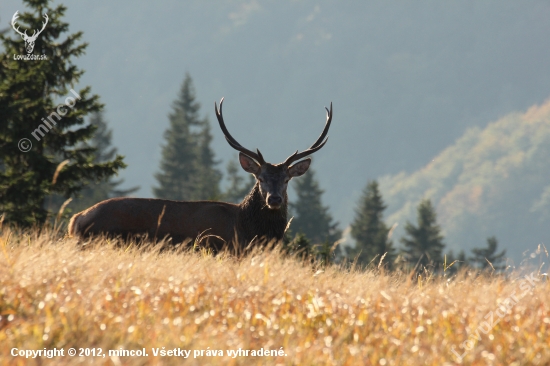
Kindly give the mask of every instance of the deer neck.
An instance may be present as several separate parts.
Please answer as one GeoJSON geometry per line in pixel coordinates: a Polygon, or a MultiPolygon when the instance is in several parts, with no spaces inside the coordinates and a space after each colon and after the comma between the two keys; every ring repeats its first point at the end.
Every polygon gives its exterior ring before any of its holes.
{"type": "Polygon", "coordinates": [[[288,199],[286,191],[283,198],[283,203],[279,209],[269,209],[266,204],[265,200],[262,196],[259,189],[258,181],[249,194],[244,199],[240,205],[239,223],[238,224],[240,234],[248,244],[256,236],[258,240],[263,237],[268,240],[282,240],[287,222],[287,205],[288,199]]]}

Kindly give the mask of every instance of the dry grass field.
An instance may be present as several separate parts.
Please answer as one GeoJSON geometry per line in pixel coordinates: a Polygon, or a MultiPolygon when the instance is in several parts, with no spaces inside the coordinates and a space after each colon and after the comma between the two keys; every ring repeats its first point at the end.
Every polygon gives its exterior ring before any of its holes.
{"type": "Polygon", "coordinates": [[[175,252],[114,247],[111,243],[98,240],[83,250],[72,240],[50,233],[16,233],[4,228],[0,236],[0,364],[5,365],[49,364],[140,365],[452,365],[550,365],[550,285],[538,263],[548,260],[543,250],[530,269],[518,269],[506,276],[485,276],[464,272],[453,278],[434,276],[413,277],[406,273],[385,273],[374,266],[370,271],[356,271],[334,266],[320,269],[274,252],[256,252],[240,260],[222,255],[215,257],[199,252],[175,252]],[[121,349],[128,353],[144,352],[147,356],[125,356],[121,349]],[[32,358],[39,350],[47,356],[32,358]]]}

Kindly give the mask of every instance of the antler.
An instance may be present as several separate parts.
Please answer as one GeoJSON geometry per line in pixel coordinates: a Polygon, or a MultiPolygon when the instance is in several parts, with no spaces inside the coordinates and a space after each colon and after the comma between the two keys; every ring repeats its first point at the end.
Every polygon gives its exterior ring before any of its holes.
{"type": "Polygon", "coordinates": [[[33,35],[29,37],[26,33],[26,29],[24,33],[23,33],[19,31],[19,27],[18,25],[16,29],[16,21],[18,17],[19,19],[18,11],[16,11],[12,18],[12,22],[11,22],[13,29],[25,39],[29,38],[34,39],[36,39],[39,34],[44,30],[47,24],[49,19],[46,13],[44,15],[46,21],[43,25],[42,29],[36,33],[38,31],[34,30],[33,35]]]}
{"type": "Polygon", "coordinates": [[[46,21],[47,22],[43,23],[43,25],[42,29],[35,35],[33,31],[33,35],[32,37],[36,38],[45,28],[47,24],[49,19],[46,13],[45,12],[44,16],[46,20],[46,21]]]}
{"type": "Polygon", "coordinates": [[[266,164],[264,159],[258,148],[256,153],[252,152],[252,151],[245,148],[234,139],[229,132],[226,127],[223,118],[222,111],[222,107],[224,99],[223,96],[220,102],[220,106],[219,111],[215,101],[215,108],[216,116],[218,120],[220,127],[222,130],[228,143],[235,149],[243,153],[256,160],[261,164],[266,164]]]}
{"type": "Polygon", "coordinates": [[[23,33],[19,31],[19,27],[16,28],[16,21],[19,16],[18,13],[18,11],[16,11],[12,18],[12,22],[11,23],[14,30],[23,37],[28,37],[27,33],[26,35],[26,29],[25,32],[23,33]]]}
{"type": "Polygon", "coordinates": [[[328,136],[325,140],[325,136],[326,136],[330,127],[331,122],[332,118],[332,101],[330,105],[330,110],[325,107],[327,114],[327,118],[325,126],[323,131],[317,141],[306,150],[300,153],[297,151],[292,155],[287,158],[283,163],[284,165],[289,166],[290,164],[319,150],[325,145],[328,140],[328,136]]]}

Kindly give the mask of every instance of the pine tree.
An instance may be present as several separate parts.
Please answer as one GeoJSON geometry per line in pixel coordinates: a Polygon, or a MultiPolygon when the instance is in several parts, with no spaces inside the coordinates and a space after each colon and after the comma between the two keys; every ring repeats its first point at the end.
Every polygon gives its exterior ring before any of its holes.
{"type": "MultiPolygon", "coordinates": [[[[113,181],[110,177],[99,182],[90,182],[80,193],[79,198],[70,203],[70,207],[73,212],[79,212],[99,202],[110,198],[126,196],[138,190],[140,187],[134,187],[124,190],[117,187],[123,183],[123,179],[113,181]]],[[[112,130],[109,129],[102,112],[93,112],[90,119],[90,124],[96,127],[94,135],[90,141],[89,145],[96,150],[94,157],[94,163],[101,163],[112,160],[117,154],[117,148],[112,146],[112,130]]]]}
{"type": "Polygon", "coordinates": [[[414,266],[418,263],[417,269],[421,270],[424,267],[431,266],[437,270],[443,261],[442,252],[444,248],[443,237],[440,233],[441,230],[436,221],[436,213],[429,199],[421,201],[417,209],[418,214],[416,227],[408,221],[405,227],[406,234],[410,237],[402,237],[401,241],[404,245],[404,254],[409,263],[414,266]]]}
{"type": "Polygon", "coordinates": [[[357,262],[364,265],[368,264],[376,258],[379,260],[385,255],[383,263],[387,263],[391,269],[396,257],[396,253],[392,242],[388,237],[389,229],[383,221],[383,212],[386,208],[379,190],[377,181],[370,181],[364,189],[360,203],[356,211],[356,215],[351,227],[351,234],[356,243],[355,247],[346,249],[347,256],[353,258],[358,257],[357,262]]]}
{"type": "Polygon", "coordinates": [[[106,179],[125,167],[122,156],[116,156],[113,160],[94,164],[94,149],[82,144],[93,136],[95,126],[85,123],[85,116],[102,108],[97,95],[92,95],[90,86],[76,91],[69,88],[77,83],[83,72],[73,64],[73,60],[85,52],[87,44],[79,42],[83,33],[66,34],[70,25],[62,20],[66,10],[63,4],[50,9],[47,0],[24,0],[31,11],[20,14],[17,23],[21,30],[42,29],[47,17],[47,23],[35,43],[32,57],[47,57],[47,59],[29,60],[14,59],[14,55],[29,53],[20,37],[13,39],[5,35],[0,35],[4,51],[0,56],[0,144],[0,211],[6,222],[26,227],[44,224],[49,214],[45,205],[47,197],[55,194],[70,197],[78,193],[88,181],[97,181],[106,179]],[[53,103],[60,98],[65,98],[65,104],[53,103]]]}
{"type": "Polygon", "coordinates": [[[334,223],[332,218],[328,211],[328,207],[322,206],[321,197],[324,192],[319,186],[315,178],[315,172],[310,168],[308,172],[299,179],[297,179],[294,187],[297,195],[297,199],[295,203],[291,203],[290,207],[295,217],[291,225],[293,232],[305,234],[304,235],[315,244],[320,244],[328,240],[331,244],[341,238],[341,232],[338,228],[338,223],[334,223]]]}
{"type": "Polygon", "coordinates": [[[216,199],[220,197],[219,185],[222,175],[215,167],[218,163],[214,158],[214,153],[210,147],[212,137],[208,120],[199,118],[200,105],[196,100],[195,91],[191,77],[187,73],[178,97],[173,104],[173,112],[169,115],[170,125],[164,134],[166,142],[162,152],[161,171],[155,175],[159,185],[153,189],[154,195],[159,198],[178,200],[195,200],[216,199]]]}
{"type": "Polygon", "coordinates": [[[505,267],[504,263],[505,261],[506,250],[504,250],[498,254],[497,253],[498,242],[495,236],[487,238],[487,248],[476,248],[472,249],[473,257],[470,258],[470,261],[482,270],[488,270],[494,268],[495,271],[502,271],[505,267]]]}
{"type": "Polygon", "coordinates": [[[255,179],[253,175],[249,174],[247,179],[243,177],[239,174],[241,170],[237,163],[234,161],[237,159],[228,161],[227,168],[227,173],[226,177],[229,182],[229,186],[223,195],[223,197],[226,201],[234,203],[240,203],[243,199],[251,190],[255,183],[255,179]]]}

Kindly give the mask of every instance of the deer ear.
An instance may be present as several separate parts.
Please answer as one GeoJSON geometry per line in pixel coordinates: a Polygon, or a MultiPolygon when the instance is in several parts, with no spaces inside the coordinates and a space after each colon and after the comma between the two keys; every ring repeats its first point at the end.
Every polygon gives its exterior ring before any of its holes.
{"type": "Polygon", "coordinates": [[[241,165],[242,168],[247,172],[256,175],[260,173],[261,168],[253,159],[241,152],[239,154],[239,161],[241,165]]]}
{"type": "Polygon", "coordinates": [[[308,159],[303,160],[293,165],[289,168],[289,173],[291,177],[295,177],[300,176],[306,173],[309,168],[311,161],[312,160],[308,158],[308,159]]]}

